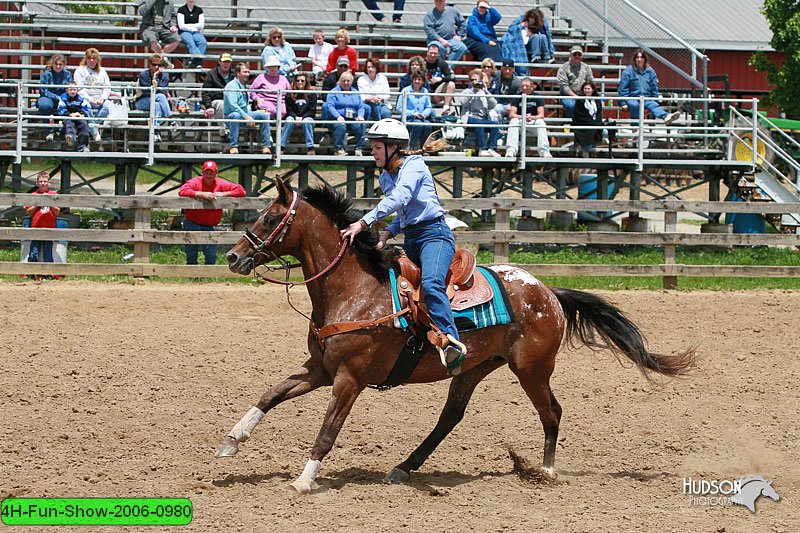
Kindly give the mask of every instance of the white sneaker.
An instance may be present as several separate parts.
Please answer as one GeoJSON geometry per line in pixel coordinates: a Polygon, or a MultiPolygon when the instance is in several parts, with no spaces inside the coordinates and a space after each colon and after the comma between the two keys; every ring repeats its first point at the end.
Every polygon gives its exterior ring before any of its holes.
{"type": "Polygon", "coordinates": [[[338,157],[340,157],[347,156],[347,152],[343,149],[338,149],[334,151],[334,155],[338,157]]]}
{"type": "Polygon", "coordinates": [[[358,157],[362,157],[363,155],[363,153],[361,149],[355,149],[354,154],[354,156],[358,157]]]}
{"type": "Polygon", "coordinates": [[[48,142],[53,142],[55,138],[54,132],[53,134],[52,132],[47,134],[45,140],[48,142]]]}
{"type": "Polygon", "coordinates": [[[502,157],[500,153],[499,153],[493,149],[488,149],[487,151],[489,156],[494,157],[502,157]]]}
{"type": "Polygon", "coordinates": [[[491,155],[489,150],[487,149],[483,149],[478,152],[478,156],[481,157],[490,157],[491,155]]]}
{"type": "Polygon", "coordinates": [[[90,152],[90,148],[88,146],[84,146],[78,149],[79,152],[90,152]]]}
{"type": "Polygon", "coordinates": [[[665,117],[664,118],[664,124],[669,125],[679,118],[681,114],[678,110],[669,114],[665,117]]]}
{"type": "Polygon", "coordinates": [[[102,140],[101,135],[99,131],[97,131],[94,135],[94,141],[99,143],[102,140]]]}
{"type": "Polygon", "coordinates": [[[160,134],[156,133],[155,133],[153,138],[155,143],[160,143],[162,140],[160,134]]]}
{"type": "Polygon", "coordinates": [[[505,155],[507,157],[511,158],[515,158],[517,154],[517,149],[513,147],[509,147],[511,148],[507,148],[505,155]]]}
{"type": "Polygon", "coordinates": [[[540,157],[548,159],[549,158],[553,158],[553,156],[549,150],[542,152],[539,153],[540,157]]]}
{"type": "Polygon", "coordinates": [[[72,135],[66,135],[65,140],[68,147],[71,148],[74,146],[75,142],[75,137],[72,135]]]}
{"type": "Polygon", "coordinates": [[[171,62],[167,56],[163,55],[162,58],[164,66],[167,69],[173,69],[175,65],[171,62]]]}

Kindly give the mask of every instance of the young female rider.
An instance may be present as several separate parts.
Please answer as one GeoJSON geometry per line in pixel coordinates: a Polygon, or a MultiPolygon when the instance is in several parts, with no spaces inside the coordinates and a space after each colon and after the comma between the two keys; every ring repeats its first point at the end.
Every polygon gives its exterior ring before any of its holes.
{"type": "Polygon", "coordinates": [[[378,250],[386,246],[386,241],[401,232],[405,234],[403,247],[409,258],[420,266],[424,301],[433,322],[446,337],[442,346],[436,346],[451,375],[458,375],[466,355],[466,348],[459,340],[446,290],[446,275],[455,251],[454,237],[444,218],[445,211],[439,201],[433,178],[421,155],[405,152],[409,142],[409,133],[402,123],[394,119],[384,119],[373,124],[366,136],[372,143],[371,152],[377,166],[383,170],[379,177],[380,186],[386,196],[376,207],[341,232],[342,238],[352,242],[356,235],[392,213],[398,214],[382,234],[377,245],[378,250]]]}

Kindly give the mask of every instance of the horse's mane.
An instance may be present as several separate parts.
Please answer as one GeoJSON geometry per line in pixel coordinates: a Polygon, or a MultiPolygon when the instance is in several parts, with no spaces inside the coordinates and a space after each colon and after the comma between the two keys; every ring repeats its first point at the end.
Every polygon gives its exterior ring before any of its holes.
{"type": "MultiPolygon", "coordinates": [[[[307,186],[301,193],[308,203],[322,212],[341,230],[361,218],[353,211],[351,199],[345,194],[327,185],[307,186]]],[[[354,241],[353,247],[355,251],[364,257],[372,268],[372,273],[380,282],[385,282],[388,278],[389,259],[386,253],[375,248],[378,242],[378,235],[375,229],[360,232],[354,241]]]]}

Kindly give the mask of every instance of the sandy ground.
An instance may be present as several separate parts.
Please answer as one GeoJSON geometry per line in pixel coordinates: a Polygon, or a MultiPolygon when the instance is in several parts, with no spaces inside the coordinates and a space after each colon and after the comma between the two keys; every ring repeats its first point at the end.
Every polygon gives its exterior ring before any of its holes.
{"type": "MultiPolygon", "coordinates": [[[[191,498],[195,520],[181,531],[491,531],[643,531],[790,532],[800,530],[798,424],[800,363],[796,319],[800,310],[799,292],[618,292],[606,294],[641,325],[654,351],[671,352],[696,344],[702,357],[692,377],[653,388],[633,369],[604,353],[562,349],[552,383],[564,411],[557,455],[558,481],[547,484],[524,480],[516,475],[507,449],[511,448],[536,465],[541,461],[543,435],[537,415],[510,372],[502,367],[480,384],[462,422],[407,485],[384,485],[381,478],[419,443],[436,422],[448,383],[401,387],[388,392],[364,392],[322,468],[318,491],[302,498],[287,489],[307,460],[329,396],[329,388],[286,403],[271,412],[234,459],[214,459],[215,445],[269,385],[280,380],[305,360],[305,321],[288,308],[282,288],[233,285],[108,284],[70,281],[45,284],[0,282],[2,373],[0,377],[0,496],[113,497],[155,496],[191,498]],[[756,515],[743,507],[695,505],[682,491],[682,479],[735,479],[753,473],[771,479],[782,500],[758,499],[756,515]]],[[[308,308],[304,290],[295,288],[293,300],[308,308]]]]}

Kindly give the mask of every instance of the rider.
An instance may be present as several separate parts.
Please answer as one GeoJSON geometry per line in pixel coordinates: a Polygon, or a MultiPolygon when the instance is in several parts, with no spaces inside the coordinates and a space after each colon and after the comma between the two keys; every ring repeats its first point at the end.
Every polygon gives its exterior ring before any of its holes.
{"type": "Polygon", "coordinates": [[[351,243],[357,234],[396,211],[397,215],[380,237],[376,248],[383,249],[389,239],[401,232],[405,234],[403,248],[411,260],[420,265],[422,290],[425,304],[432,320],[444,335],[434,343],[451,376],[459,374],[466,355],[466,347],[460,342],[446,290],[446,276],[455,251],[455,239],[444,218],[445,211],[439,201],[432,175],[419,152],[408,152],[409,133],[402,123],[394,119],[384,119],[374,123],[365,136],[371,141],[371,153],[377,166],[383,170],[379,177],[380,186],[386,196],[376,207],[341,232],[342,239],[349,239],[351,243]]]}

